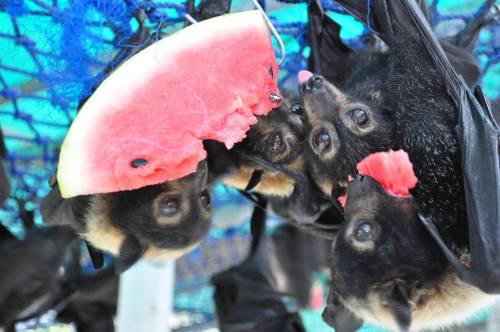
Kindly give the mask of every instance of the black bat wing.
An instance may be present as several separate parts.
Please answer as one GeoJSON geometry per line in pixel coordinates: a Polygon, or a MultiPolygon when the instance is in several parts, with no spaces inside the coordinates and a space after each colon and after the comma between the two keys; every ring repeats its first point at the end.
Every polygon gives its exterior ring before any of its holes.
{"type": "Polygon", "coordinates": [[[194,8],[194,1],[189,1],[191,4],[189,10],[190,14],[198,21],[204,20],[228,13],[230,9],[231,0],[202,0],[198,7],[199,8],[194,8]]]}
{"type": "Polygon", "coordinates": [[[309,69],[313,72],[324,76],[329,81],[336,85],[341,85],[348,75],[348,71],[353,67],[355,59],[355,52],[349,47],[343,43],[340,37],[341,26],[327,16],[323,9],[319,0],[313,0],[308,7],[308,36],[311,53],[309,59],[309,69]]]}
{"type": "Polygon", "coordinates": [[[331,286],[327,301],[327,305],[322,314],[322,320],[335,329],[336,332],[352,332],[356,331],[363,325],[363,321],[358,317],[351,311],[344,306],[337,298],[335,293],[331,286]]]}
{"type": "Polygon", "coordinates": [[[220,331],[225,332],[269,332],[280,331],[301,332],[305,331],[299,315],[288,311],[275,289],[275,282],[271,272],[270,264],[268,260],[268,248],[264,233],[266,213],[265,209],[266,201],[259,198],[251,220],[252,242],[249,257],[241,264],[212,276],[211,282],[215,287],[214,298],[220,331]]]}
{"type": "Polygon", "coordinates": [[[424,217],[420,218],[437,242],[461,279],[489,293],[500,293],[500,217],[500,178],[499,141],[500,131],[486,103],[481,103],[454,69],[416,2],[412,0],[382,0],[378,1],[354,0],[338,0],[350,13],[366,24],[386,42],[390,48],[397,43],[393,27],[396,23],[400,29],[399,33],[416,38],[421,41],[433,62],[436,70],[443,78],[450,96],[456,105],[459,116],[458,134],[461,153],[467,209],[471,258],[470,267],[463,265],[444,243],[436,228],[424,217]]]}
{"type": "MultiPolygon", "coordinates": [[[[50,192],[42,201],[40,205],[40,211],[44,223],[52,225],[69,225],[78,232],[83,232],[85,229],[85,211],[87,211],[89,204],[89,196],[80,196],[67,199],[62,198],[57,182],[50,192]]],[[[95,248],[87,242],[85,242],[94,268],[98,269],[104,267],[104,259],[102,251],[95,248]]]]}
{"type": "Polygon", "coordinates": [[[0,205],[10,194],[10,184],[7,175],[6,171],[4,168],[3,159],[6,157],[7,151],[4,141],[3,134],[1,128],[0,129],[0,205]]]}
{"type": "Polygon", "coordinates": [[[12,241],[17,241],[17,239],[7,227],[0,223],[0,244],[2,244],[4,242],[14,240],[12,241]]]}

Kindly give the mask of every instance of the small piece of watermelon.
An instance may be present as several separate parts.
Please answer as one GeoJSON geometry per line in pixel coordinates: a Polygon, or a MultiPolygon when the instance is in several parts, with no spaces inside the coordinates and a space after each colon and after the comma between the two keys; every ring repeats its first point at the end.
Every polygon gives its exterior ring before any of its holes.
{"type": "Polygon", "coordinates": [[[370,176],[380,183],[383,188],[394,195],[405,197],[410,197],[409,189],[413,189],[416,185],[418,180],[413,170],[413,166],[409,159],[408,154],[403,150],[394,151],[390,150],[386,152],[379,152],[371,154],[357,164],[357,169],[360,174],[370,176]]]}
{"type": "Polygon", "coordinates": [[[278,69],[269,31],[261,14],[257,10],[220,16],[190,26],[146,48],[125,62],[102,83],[84,105],[70,128],[61,148],[57,177],[63,198],[80,195],[130,190],[182,177],[195,171],[198,163],[207,156],[201,141],[207,139],[222,141],[229,148],[244,138],[249,126],[257,122],[255,115],[265,115],[279,104],[270,99],[270,93],[279,94],[277,83],[278,69]]]}
{"type": "MultiPolygon", "coordinates": [[[[410,196],[409,190],[415,188],[418,180],[413,170],[413,166],[409,159],[408,154],[403,150],[394,151],[390,150],[386,152],[379,152],[371,154],[366,157],[357,164],[357,169],[359,174],[372,177],[388,192],[396,196],[406,197],[410,196]]],[[[342,206],[345,206],[347,199],[344,194],[337,199],[342,206]]]]}

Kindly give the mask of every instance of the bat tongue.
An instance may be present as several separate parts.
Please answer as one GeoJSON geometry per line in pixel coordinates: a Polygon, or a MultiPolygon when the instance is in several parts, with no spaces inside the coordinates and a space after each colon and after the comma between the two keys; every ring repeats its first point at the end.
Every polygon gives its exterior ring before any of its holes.
{"type": "Polygon", "coordinates": [[[305,70],[301,70],[298,74],[298,78],[299,84],[303,84],[304,83],[308,80],[313,76],[313,73],[309,71],[305,70]]]}

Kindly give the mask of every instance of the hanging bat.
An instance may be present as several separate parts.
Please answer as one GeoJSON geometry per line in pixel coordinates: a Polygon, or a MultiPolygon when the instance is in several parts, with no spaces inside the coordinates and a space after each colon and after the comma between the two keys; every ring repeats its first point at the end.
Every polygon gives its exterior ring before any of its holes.
{"type": "Polygon", "coordinates": [[[41,204],[41,211],[44,222],[48,224],[64,224],[72,226],[80,236],[94,247],[117,256],[117,268],[121,273],[142,257],[157,259],[169,259],[176,258],[194,249],[209,230],[211,222],[211,199],[208,191],[206,162],[202,162],[195,173],[179,179],[139,189],[114,193],[79,196],[68,199],[63,199],[56,185],[41,204]]]}
{"type": "MultiPolygon", "coordinates": [[[[393,330],[412,331],[442,327],[461,322],[477,310],[493,303],[497,298],[487,294],[459,278],[419,219],[420,208],[413,197],[409,194],[409,190],[419,186],[407,154],[400,150],[372,154],[362,160],[356,167],[360,174],[348,184],[347,197],[341,199],[344,205],[345,222],[339,231],[332,250],[332,284],[327,308],[323,314],[324,320],[336,328],[339,323],[337,315],[347,312],[359,321],[364,320],[393,330]]],[[[470,251],[460,251],[460,261],[470,262],[470,251]]]]}
{"type": "MultiPolygon", "coordinates": [[[[496,228],[499,220],[500,178],[498,154],[498,128],[479,89],[473,94],[454,70],[415,2],[407,0],[401,2],[383,1],[374,3],[370,11],[370,27],[376,31],[389,47],[389,52],[379,60],[368,65],[362,76],[354,77],[342,88],[332,85],[319,76],[303,74],[302,91],[303,103],[312,128],[308,140],[308,158],[324,178],[317,179],[327,192],[353,172],[355,163],[369,153],[390,148],[407,150],[421,184],[412,192],[421,210],[422,219],[460,277],[486,292],[498,293],[500,284],[499,264],[496,260],[500,242],[496,228]],[[468,268],[455,257],[462,250],[470,251],[471,262],[468,268]]],[[[338,1],[351,13],[366,23],[368,10],[366,1],[338,1]]]]}
{"type": "MultiPolygon", "coordinates": [[[[408,150],[421,184],[412,192],[422,218],[457,273],[455,282],[475,291],[465,295],[468,303],[485,296],[475,286],[486,292],[498,293],[498,264],[495,259],[498,248],[498,233],[494,227],[499,221],[498,204],[491,204],[491,200],[498,200],[499,181],[498,158],[498,129],[479,90],[473,96],[452,68],[415,3],[408,1],[380,1],[371,8],[370,25],[389,46],[390,51],[382,63],[382,70],[368,67],[363,78],[354,79],[343,87],[337,87],[306,73],[302,93],[311,101],[303,103],[307,112],[315,113],[312,118],[317,124],[329,117],[328,128],[312,129],[313,136],[309,136],[312,153],[329,160],[329,169],[336,168],[332,158],[348,162],[344,172],[360,158],[378,148],[375,144],[381,144],[380,151],[392,147],[404,147],[408,150]],[[330,108],[330,115],[325,111],[326,98],[337,101],[330,108]],[[470,255],[469,270],[464,270],[464,252],[470,255]],[[384,143],[383,131],[388,132],[388,144],[384,143]],[[477,173],[478,164],[481,168],[481,177],[473,176],[477,173]],[[386,124],[393,124],[386,130],[379,131],[386,124]],[[358,151],[349,151],[354,144],[358,151]],[[356,157],[360,149],[367,149],[356,157]],[[451,244],[454,250],[453,254],[448,248],[451,244]],[[492,227],[488,232],[484,227],[492,227]]],[[[366,21],[367,5],[365,1],[342,1],[343,5],[358,18],[366,21]]],[[[367,316],[374,313],[359,310],[357,314],[367,316]]],[[[333,177],[345,178],[346,174],[329,174],[333,177]]],[[[434,258],[427,263],[430,267],[438,258],[434,258]]],[[[404,327],[408,320],[397,324],[404,327]]],[[[436,303],[441,300],[435,296],[436,303]]],[[[319,166],[323,162],[316,160],[319,166]]]]}
{"type": "Polygon", "coordinates": [[[276,289],[276,283],[271,270],[271,264],[268,258],[268,245],[265,234],[266,202],[262,197],[257,197],[258,204],[255,208],[251,219],[252,241],[249,255],[242,263],[212,276],[211,282],[215,289],[214,294],[214,299],[220,332],[270,332],[279,331],[304,332],[305,328],[297,312],[289,312],[276,289]]]}
{"type": "Polygon", "coordinates": [[[59,290],[57,284],[60,271],[67,248],[77,237],[71,228],[65,226],[33,227],[25,229],[26,234],[24,239],[19,240],[0,224],[0,264],[3,268],[0,277],[0,326],[9,332],[15,330],[15,321],[25,320],[46,311],[53,305],[59,290]]]}

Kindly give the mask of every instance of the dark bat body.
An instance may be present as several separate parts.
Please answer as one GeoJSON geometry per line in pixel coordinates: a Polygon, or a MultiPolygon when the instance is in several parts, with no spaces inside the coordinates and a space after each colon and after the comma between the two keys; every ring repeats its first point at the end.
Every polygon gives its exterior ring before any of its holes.
{"type": "Polygon", "coordinates": [[[46,227],[26,229],[26,237],[22,240],[17,240],[14,236],[0,238],[0,264],[3,268],[0,274],[0,325],[8,331],[14,331],[15,321],[29,318],[34,315],[44,312],[54,305],[55,298],[59,292],[58,281],[60,270],[65,256],[66,250],[72,241],[76,239],[76,235],[71,228],[64,226],[51,226],[46,227]]]}
{"type": "Polygon", "coordinates": [[[210,195],[207,188],[207,163],[200,163],[197,172],[180,179],[134,190],[107,194],[101,194],[62,199],[58,187],[54,187],[52,191],[42,203],[41,210],[44,221],[49,224],[67,224],[72,226],[80,236],[94,247],[118,256],[118,269],[122,271],[129,267],[142,257],[157,259],[166,259],[175,258],[193,249],[209,231],[211,215],[210,195]]]}
{"type": "Polygon", "coordinates": [[[113,320],[117,309],[117,304],[119,280],[119,276],[114,273],[114,269],[111,266],[104,270],[98,271],[96,275],[86,276],[76,281],[76,285],[71,295],[66,298],[61,305],[56,318],[58,321],[75,324],[77,332],[114,332],[114,326],[113,320]]]}
{"type": "Polygon", "coordinates": [[[272,268],[268,253],[269,248],[265,233],[266,203],[264,199],[257,197],[259,205],[255,207],[251,220],[252,243],[249,255],[242,263],[214,275],[210,281],[215,288],[214,299],[219,328],[223,332],[273,332],[277,331],[296,332],[304,332],[305,330],[299,315],[288,311],[276,289],[276,282],[273,276],[272,268]]]}
{"type": "Polygon", "coordinates": [[[275,228],[267,242],[268,248],[267,253],[268,259],[271,264],[271,270],[276,280],[277,290],[284,293],[289,294],[294,297],[300,307],[307,308],[310,300],[314,277],[314,273],[321,271],[329,267],[331,246],[331,241],[326,239],[320,238],[293,225],[286,223],[275,228]]]}
{"type": "MultiPolygon", "coordinates": [[[[485,293],[498,293],[500,277],[497,255],[498,249],[499,200],[498,130],[479,91],[476,100],[454,71],[414,2],[409,0],[374,2],[369,18],[371,26],[388,45],[389,51],[358,72],[342,86],[336,86],[315,75],[302,84],[302,96],[311,127],[306,160],[320,187],[335,198],[342,193],[338,188],[345,188],[347,175],[355,175],[355,164],[370,153],[390,149],[405,149],[408,153],[420,182],[412,192],[412,201],[396,201],[372,185],[350,184],[346,220],[334,246],[333,285],[329,307],[323,316],[328,320],[334,318],[334,310],[346,306],[359,317],[393,329],[412,330],[443,326],[462,319],[482,306],[491,303],[492,297],[485,293]],[[481,167],[481,176],[489,181],[479,182],[477,167],[481,167]]],[[[358,18],[367,20],[367,1],[339,1],[358,18]]]]}

